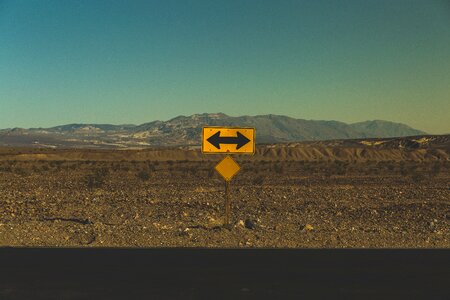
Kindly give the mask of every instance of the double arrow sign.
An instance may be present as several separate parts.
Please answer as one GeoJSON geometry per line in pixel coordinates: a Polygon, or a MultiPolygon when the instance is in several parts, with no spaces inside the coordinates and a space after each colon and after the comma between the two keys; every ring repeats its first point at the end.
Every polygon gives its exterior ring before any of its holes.
{"type": "Polygon", "coordinates": [[[221,131],[219,131],[207,139],[207,141],[220,151],[220,147],[221,148],[220,144],[231,145],[236,145],[236,150],[238,150],[245,145],[250,142],[250,139],[249,139],[237,130],[237,137],[221,136],[221,131]]]}
{"type": "Polygon", "coordinates": [[[254,128],[245,128],[223,127],[204,127],[202,137],[202,152],[208,154],[220,153],[237,154],[254,154],[255,148],[255,132],[254,128]]]}

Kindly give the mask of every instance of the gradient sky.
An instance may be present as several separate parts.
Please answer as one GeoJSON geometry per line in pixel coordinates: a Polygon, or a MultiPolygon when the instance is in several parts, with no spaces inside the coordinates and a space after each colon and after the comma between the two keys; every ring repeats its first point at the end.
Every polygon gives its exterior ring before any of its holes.
{"type": "Polygon", "coordinates": [[[157,119],[166,120],[179,115],[207,112],[222,112],[232,115],[280,114],[298,118],[351,122],[379,119],[401,122],[430,133],[450,133],[450,2],[446,0],[405,1],[401,0],[303,1],[224,0],[184,1],[125,1],[0,0],[0,128],[19,127],[45,127],[70,123],[88,123],[139,124],[157,119]]]}

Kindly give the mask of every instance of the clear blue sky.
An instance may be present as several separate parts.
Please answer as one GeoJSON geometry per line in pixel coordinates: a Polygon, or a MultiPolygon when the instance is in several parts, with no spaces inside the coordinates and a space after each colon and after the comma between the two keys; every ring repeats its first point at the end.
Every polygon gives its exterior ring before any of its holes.
{"type": "Polygon", "coordinates": [[[406,1],[402,0],[304,1],[223,0],[185,1],[134,1],[0,0],[0,128],[17,127],[44,127],[70,123],[141,123],[157,119],[164,120],[180,115],[207,112],[222,112],[232,115],[280,114],[305,119],[337,120],[347,122],[380,119],[402,122],[431,133],[450,133],[450,2],[446,0],[406,1]]]}

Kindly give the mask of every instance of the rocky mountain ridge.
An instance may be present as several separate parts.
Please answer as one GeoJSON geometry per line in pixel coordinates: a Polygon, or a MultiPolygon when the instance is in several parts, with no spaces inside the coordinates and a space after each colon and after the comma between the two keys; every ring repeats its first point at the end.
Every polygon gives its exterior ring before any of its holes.
{"type": "Polygon", "coordinates": [[[27,129],[17,128],[0,130],[0,146],[48,147],[52,148],[65,147],[115,148],[152,147],[200,145],[202,127],[206,125],[213,126],[244,126],[256,128],[257,143],[282,143],[308,141],[316,141],[342,139],[384,138],[425,135],[425,132],[412,128],[404,124],[378,120],[349,124],[337,121],[306,120],[277,115],[240,116],[236,117],[229,116],[222,113],[206,113],[187,116],[179,116],[167,121],[154,121],[138,125],[82,124],[70,124],[47,128],[33,128],[27,129]]]}

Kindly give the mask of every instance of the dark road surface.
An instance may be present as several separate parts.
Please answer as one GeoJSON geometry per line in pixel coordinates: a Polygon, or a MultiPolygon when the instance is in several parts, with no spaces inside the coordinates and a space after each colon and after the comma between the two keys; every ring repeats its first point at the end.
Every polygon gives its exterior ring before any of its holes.
{"type": "Polygon", "coordinates": [[[350,298],[367,299],[450,299],[450,250],[277,250],[261,249],[257,250],[193,249],[31,249],[1,248],[0,253],[0,299],[243,299],[312,299],[346,299],[350,298]]]}

